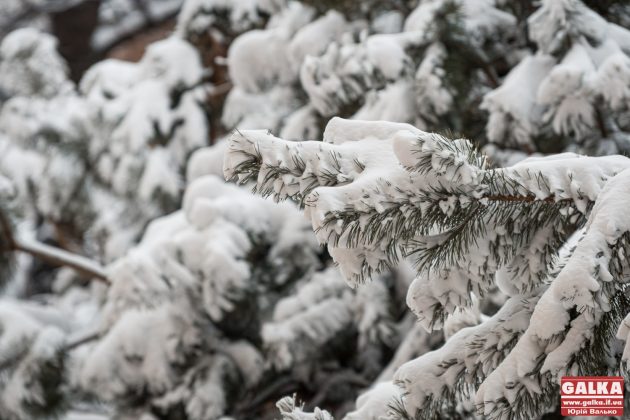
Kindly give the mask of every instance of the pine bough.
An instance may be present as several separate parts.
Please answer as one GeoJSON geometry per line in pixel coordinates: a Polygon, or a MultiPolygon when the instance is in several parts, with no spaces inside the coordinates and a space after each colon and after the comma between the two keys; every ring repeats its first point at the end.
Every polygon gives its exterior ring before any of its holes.
{"type": "MultiPolygon", "coordinates": [[[[278,200],[291,199],[301,204],[320,242],[325,243],[348,283],[354,288],[403,259],[412,259],[418,272],[408,291],[407,303],[425,329],[442,329],[446,321],[474,303],[496,285],[509,297],[500,310],[477,325],[465,328],[450,337],[441,349],[425,354],[401,366],[393,377],[397,387],[383,386],[383,392],[369,391],[362,399],[382,399],[385,392],[392,398],[380,409],[387,418],[419,419],[443,418],[470,407],[488,419],[531,419],[553,409],[557,403],[559,378],[564,375],[590,375],[627,374],[628,347],[623,355],[616,351],[616,338],[627,339],[630,305],[626,290],[628,267],[625,260],[630,242],[630,222],[624,214],[630,200],[630,159],[620,156],[593,158],[568,153],[540,158],[530,158],[508,168],[493,168],[468,140],[447,138],[398,123],[353,121],[334,118],[326,128],[323,141],[288,142],[263,131],[237,131],[231,136],[224,164],[225,177],[241,182],[256,181],[255,191],[278,200]]],[[[292,402],[282,401],[283,415],[289,419],[314,418],[288,410],[292,402]]]]}

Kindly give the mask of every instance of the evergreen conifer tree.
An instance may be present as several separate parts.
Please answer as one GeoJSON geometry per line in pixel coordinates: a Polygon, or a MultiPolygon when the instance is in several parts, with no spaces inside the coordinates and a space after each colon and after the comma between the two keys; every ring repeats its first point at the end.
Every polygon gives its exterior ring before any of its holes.
{"type": "MultiPolygon", "coordinates": [[[[556,410],[561,375],[627,374],[629,307],[625,285],[628,227],[624,219],[629,159],[613,154],[627,151],[630,50],[630,8],[625,2],[578,0],[395,0],[362,2],[295,0],[185,0],[172,35],[149,45],[137,64],[109,58],[93,65],[75,85],[52,37],[31,27],[12,32],[0,41],[0,281],[6,288],[0,302],[0,418],[27,420],[88,412],[96,418],[158,420],[314,420],[385,420],[446,418],[533,419],[556,410]],[[245,185],[225,184],[223,176],[245,185]]],[[[102,15],[117,5],[104,0],[102,15]]],[[[102,46],[102,30],[92,41],[102,46]]],[[[166,0],[164,11],[178,2],[166,0]]]]}

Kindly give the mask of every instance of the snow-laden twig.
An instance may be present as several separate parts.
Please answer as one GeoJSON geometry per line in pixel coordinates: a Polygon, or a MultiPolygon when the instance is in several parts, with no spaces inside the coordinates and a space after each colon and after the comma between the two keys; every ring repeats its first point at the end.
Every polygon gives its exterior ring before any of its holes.
{"type": "Polygon", "coordinates": [[[80,273],[109,284],[109,280],[105,269],[97,262],[86,257],[63,250],[34,240],[30,240],[23,238],[14,238],[14,244],[15,250],[25,252],[52,264],[66,266],[72,268],[80,273]]]}
{"type": "Polygon", "coordinates": [[[5,215],[0,212],[0,228],[7,246],[11,250],[24,252],[52,264],[66,266],[88,276],[109,284],[109,280],[105,269],[97,262],[86,257],[63,250],[37,241],[24,238],[15,237],[10,223],[7,219],[5,215]]]}

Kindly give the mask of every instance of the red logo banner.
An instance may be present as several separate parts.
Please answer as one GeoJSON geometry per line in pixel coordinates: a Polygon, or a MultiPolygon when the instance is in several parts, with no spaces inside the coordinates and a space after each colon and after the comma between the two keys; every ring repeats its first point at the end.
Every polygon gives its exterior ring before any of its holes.
{"type": "Polygon", "coordinates": [[[624,403],[624,382],[622,377],[563,377],[561,380],[561,414],[564,416],[619,416],[623,415],[624,403]]]}

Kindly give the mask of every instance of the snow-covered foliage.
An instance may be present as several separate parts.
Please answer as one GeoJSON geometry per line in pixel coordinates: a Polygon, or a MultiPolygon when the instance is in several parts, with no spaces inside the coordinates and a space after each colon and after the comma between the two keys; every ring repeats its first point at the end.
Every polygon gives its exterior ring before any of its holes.
{"type": "MultiPolygon", "coordinates": [[[[629,335],[626,256],[630,230],[624,218],[630,160],[621,156],[592,157],[630,151],[630,7],[624,3],[571,0],[367,0],[100,0],[90,46],[97,55],[145,25],[153,26],[182,6],[172,33],[148,45],[138,63],[106,58],[84,71],[80,80],[56,49],[65,45],[40,30],[51,27],[41,20],[0,39],[0,282],[9,286],[0,302],[0,417],[18,420],[59,417],[128,420],[271,420],[398,420],[444,418],[537,418],[556,409],[560,375],[628,375],[629,335]],[[224,175],[245,185],[225,183],[224,175]]],[[[0,13],[0,37],[4,37],[3,17],[31,8],[37,16],[81,4],[82,0],[9,2],[0,13]]],[[[21,27],[28,19],[4,27],[21,27]]]]}
{"type": "Polygon", "coordinates": [[[189,154],[207,143],[208,131],[203,110],[199,104],[204,101],[203,70],[198,54],[192,46],[180,38],[172,37],[151,45],[138,65],[110,60],[95,65],[85,75],[81,84],[81,90],[94,111],[95,131],[103,136],[94,138],[89,145],[90,155],[94,156],[97,175],[99,180],[109,185],[114,192],[124,196],[134,195],[145,201],[156,199],[166,203],[178,200],[183,185],[179,175],[189,154]]]}
{"type": "MultiPolygon", "coordinates": [[[[498,10],[488,1],[460,2],[435,0],[421,3],[406,19],[401,30],[395,33],[377,34],[362,36],[356,41],[348,40],[330,45],[325,54],[309,59],[302,67],[300,77],[305,90],[317,111],[326,117],[337,115],[355,116],[362,119],[408,122],[424,127],[441,122],[454,108],[454,100],[463,100],[468,93],[461,90],[457,83],[458,72],[468,71],[464,69],[445,68],[452,60],[451,53],[461,53],[461,48],[470,49],[472,54],[486,55],[480,47],[490,42],[509,38],[516,19],[508,13],[498,10]]],[[[489,83],[478,71],[472,70],[473,76],[482,85],[489,83]]],[[[492,47],[504,53],[507,46],[494,42],[492,47]]],[[[470,60],[473,68],[480,57],[474,57],[470,60]]]]}
{"type": "Polygon", "coordinates": [[[136,34],[148,25],[167,19],[181,8],[185,0],[154,0],[148,1],[126,0],[3,0],[0,10],[0,38],[19,28],[30,28],[47,31],[64,32],[64,28],[57,27],[59,16],[65,15],[71,22],[78,18],[84,20],[72,29],[80,31],[79,36],[91,36],[86,40],[78,40],[86,43],[96,53],[101,53],[130,35],[136,34]],[[91,22],[94,27],[88,27],[91,22]]]}
{"type": "MultiPolygon", "coordinates": [[[[628,121],[618,116],[625,113],[629,31],[615,23],[608,22],[578,0],[545,2],[532,15],[523,15],[522,10],[489,0],[470,1],[432,0],[420,2],[416,8],[396,4],[398,25],[392,15],[373,7],[370,12],[374,22],[347,19],[358,11],[349,12],[340,2],[336,10],[328,10],[318,16],[292,2],[268,21],[265,28],[246,32],[235,39],[228,56],[229,72],[235,87],[228,98],[223,120],[227,127],[270,129],[289,139],[318,138],[327,118],[336,116],[404,122],[429,130],[449,130],[526,152],[545,151],[569,151],[605,154],[626,150],[628,121]],[[295,25],[295,15],[304,21],[295,25]],[[401,20],[400,10],[409,12],[401,20]],[[265,60],[270,54],[275,60],[265,60]]],[[[498,161],[502,160],[490,147],[487,151],[498,161]]],[[[323,5],[312,4],[319,11],[323,5]]]]}
{"type": "Polygon", "coordinates": [[[178,19],[180,30],[187,32],[203,32],[213,28],[226,34],[237,34],[263,25],[270,16],[278,12],[285,4],[286,0],[187,0],[184,5],[178,19]]]}
{"type": "MultiPolygon", "coordinates": [[[[539,138],[549,138],[550,142],[562,142],[561,138],[570,138],[579,143],[584,150],[601,154],[627,150],[627,122],[618,118],[621,101],[627,101],[628,93],[625,81],[630,73],[630,31],[604,19],[578,0],[543,1],[541,7],[528,18],[529,36],[538,48],[534,54],[529,54],[508,74],[504,83],[499,87],[485,96],[482,106],[490,112],[487,134],[490,141],[528,150],[536,150],[541,142],[539,138]],[[602,136],[609,145],[602,145],[602,136]]],[[[563,150],[561,143],[553,149],[563,150]]]]}
{"type": "Polygon", "coordinates": [[[68,225],[68,234],[79,241],[84,234],[92,240],[86,251],[108,260],[123,254],[146,223],[155,216],[177,208],[184,188],[183,173],[187,159],[194,150],[207,144],[209,128],[203,107],[204,94],[207,87],[204,83],[204,71],[196,50],[183,39],[172,37],[150,46],[138,65],[108,59],[92,67],[83,78],[78,93],[63,71],[64,63],[54,50],[54,43],[49,36],[30,29],[21,29],[4,39],[1,65],[8,68],[7,74],[17,80],[13,85],[17,90],[0,111],[0,136],[3,152],[1,170],[14,181],[25,201],[33,203],[32,213],[55,225],[68,225]],[[14,66],[11,52],[21,57],[17,47],[25,49],[30,55],[17,61],[28,67],[24,70],[14,66]],[[64,86],[61,91],[48,91],[64,86]],[[40,72],[29,71],[31,67],[40,72]]]}
{"type": "Polygon", "coordinates": [[[625,372],[621,358],[612,366],[609,358],[615,358],[615,332],[630,308],[625,292],[625,258],[630,230],[622,209],[628,202],[627,194],[630,159],[620,156],[593,158],[572,154],[527,159],[511,167],[490,169],[485,158],[465,139],[453,140],[399,123],[350,121],[336,118],[327,125],[323,141],[290,142],[261,131],[239,131],[232,135],[224,164],[225,178],[256,182],[258,191],[281,200],[289,198],[302,203],[319,241],[325,243],[349,284],[355,287],[397,263],[402,257],[414,260],[418,274],[407,292],[407,303],[425,329],[445,329],[445,346],[400,366],[393,379],[402,390],[401,405],[392,409],[417,419],[436,418],[474,410],[485,418],[533,418],[555,408],[559,378],[565,375],[611,374],[625,372]],[[473,313],[477,298],[483,298],[496,284],[508,298],[499,311],[483,321],[473,313]]]}
{"type": "MultiPolygon", "coordinates": [[[[0,410],[5,419],[30,419],[62,414],[70,404],[69,396],[73,394],[70,378],[74,362],[70,351],[88,335],[97,316],[98,308],[103,289],[102,284],[93,284],[90,288],[66,287],[63,295],[46,297],[44,302],[31,301],[26,302],[6,297],[0,301],[0,369],[1,373],[0,388],[0,410]]],[[[55,288],[60,292],[63,282],[61,280],[55,288]]]]}
{"type": "MultiPolygon", "coordinates": [[[[90,40],[92,48],[97,51],[106,50],[124,38],[137,33],[144,27],[167,18],[180,10],[185,0],[156,0],[148,1],[126,0],[99,0],[97,17],[98,23],[90,40]]],[[[66,0],[65,2],[77,4],[91,0],[66,0]]],[[[38,0],[58,4],[63,2],[59,0],[38,0]]]]}
{"type": "Polygon", "coordinates": [[[29,96],[34,95],[49,98],[72,90],[72,83],[68,81],[68,72],[65,63],[56,49],[57,41],[53,36],[41,33],[35,29],[25,28],[13,32],[3,39],[0,45],[0,72],[3,76],[0,82],[0,93],[5,97],[20,95],[29,96]]]}
{"type": "Polygon", "coordinates": [[[6,418],[28,418],[53,407],[59,409],[63,402],[63,393],[61,388],[65,359],[63,348],[65,340],[64,326],[50,323],[51,316],[35,306],[21,305],[8,300],[2,300],[0,308],[0,323],[2,332],[0,336],[0,368],[2,372],[2,379],[0,383],[0,410],[6,418]]]}
{"type": "MultiPolygon", "coordinates": [[[[290,42],[291,38],[295,41],[301,38],[295,33],[308,32],[309,22],[313,17],[314,12],[294,1],[290,7],[273,17],[264,30],[253,30],[245,33],[236,39],[230,47],[227,62],[230,79],[234,86],[226,99],[222,122],[228,128],[243,128],[266,127],[272,130],[280,129],[282,121],[301,106],[299,92],[294,87],[296,82],[300,62],[295,63],[291,60],[304,58],[291,53],[290,42]],[[271,55],[273,60],[267,59],[271,55]]],[[[346,22],[341,18],[332,25],[342,25],[346,22]]],[[[316,31],[314,36],[320,36],[322,32],[316,31]]],[[[333,29],[332,36],[336,33],[333,29]]]]}
{"type": "MultiPolygon", "coordinates": [[[[432,0],[420,2],[414,9],[393,0],[389,12],[373,6],[368,14],[373,21],[347,20],[359,12],[340,3],[318,15],[292,2],[270,19],[264,28],[246,32],[235,39],[228,56],[228,67],[234,87],[227,100],[223,121],[227,127],[269,129],[288,139],[319,138],[327,119],[334,116],[403,122],[428,130],[449,130],[473,137],[481,143],[489,142],[528,152],[567,151],[606,154],[627,150],[626,85],[630,32],[616,23],[608,22],[578,0],[543,2],[535,13],[527,15],[518,7],[487,0],[470,1],[432,0]],[[296,15],[302,20],[296,26],[296,15]]],[[[488,148],[492,158],[501,162],[501,155],[488,148]]],[[[305,2],[321,11],[325,5],[305,2]]]]}
{"type": "Polygon", "coordinates": [[[145,411],[166,414],[182,408],[190,419],[212,419],[236,409],[237,396],[265,385],[260,383],[264,375],[303,369],[315,360],[328,361],[336,354],[329,351],[332,344],[366,349],[391,346],[396,336],[393,314],[389,308],[397,297],[390,291],[393,278],[384,277],[365,290],[348,290],[336,269],[323,267],[320,258],[321,250],[304,219],[290,202],[280,205],[252,196],[247,191],[225,183],[215,175],[201,175],[190,184],[184,197],[182,210],[152,221],[139,244],[110,266],[111,285],[102,311],[102,339],[83,355],[79,381],[80,387],[113,404],[120,416],[145,411]]]}

